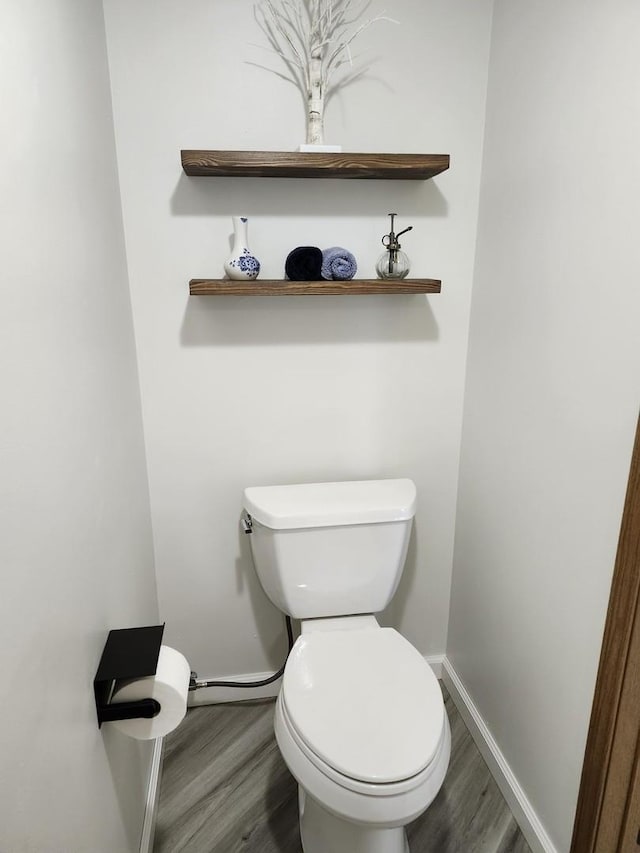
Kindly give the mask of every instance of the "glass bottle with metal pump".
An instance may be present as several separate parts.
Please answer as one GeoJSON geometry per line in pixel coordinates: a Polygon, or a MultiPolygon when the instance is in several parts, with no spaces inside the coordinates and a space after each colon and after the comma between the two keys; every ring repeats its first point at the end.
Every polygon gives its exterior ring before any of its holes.
{"type": "Polygon", "coordinates": [[[397,234],[394,233],[394,220],[397,214],[390,212],[391,222],[391,228],[390,233],[383,236],[382,243],[386,247],[386,251],[380,256],[376,264],[376,269],[378,277],[384,279],[403,279],[408,275],[410,268],[410,262],[408,257],[405,252],[401,251],[401,246],[398,239],[401,235],[411,230],[414,226],[409,226],[397,234]]]}

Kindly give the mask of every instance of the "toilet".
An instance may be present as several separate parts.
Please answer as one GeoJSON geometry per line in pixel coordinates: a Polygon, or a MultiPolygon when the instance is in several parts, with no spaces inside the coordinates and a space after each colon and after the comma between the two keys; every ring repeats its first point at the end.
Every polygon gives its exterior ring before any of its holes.
{"type": "Polygon", "coordinates": [[[441,691],[433,671],[419,652],[394,629],[381,627],[373,614],[382,611],[394,595],[403,570],[416,503],[416,488],[410,479],[363,481],[251,487],[244,491],[245,528],[249,533],[256,572],[267,596],[283,612],[301,621],[301,633],[289,654],[275,711],[275,737],[284,760],[298,783],[301,839],[304,853],[410,853],[405,826],[428,808],[442,785],[449,764],[451,735],[441,691]]]}

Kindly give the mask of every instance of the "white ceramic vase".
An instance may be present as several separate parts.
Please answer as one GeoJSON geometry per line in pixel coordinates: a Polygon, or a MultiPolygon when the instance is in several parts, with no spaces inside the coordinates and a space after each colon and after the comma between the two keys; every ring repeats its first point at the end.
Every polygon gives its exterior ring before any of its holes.
{"type": "Polygon", "coordinates": [[[260,271],[260,264],[248,247],[248,218],[244,216],[232,216],[234,235],[231,255],[223,266],[229,278],[235,280],[253,280],[257,278],[260,271]]]}

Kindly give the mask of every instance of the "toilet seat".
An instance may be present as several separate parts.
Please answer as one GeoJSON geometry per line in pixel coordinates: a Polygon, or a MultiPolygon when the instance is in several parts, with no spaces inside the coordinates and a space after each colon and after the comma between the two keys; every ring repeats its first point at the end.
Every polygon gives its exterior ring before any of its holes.
{"type": "MultiPolygon", "coordinates": [[[[450,747],[450,732],[446,718],[436,754],[432,762],[418,774],[412,777],[392,783],[381,784],[364,782],[345,776],[325,762],[309,748],[292,725],[281,693],[278,698],[276,706],[276,721],[279,717],[281,737],[277,739],[283,753],[282,732],[284,728],[287,738],[298,754],[299,758],[315,768],[324,779],[325,783],[367,800],[382,798],[386,800],[396,800],[404,795],[409,795],[417,789],[421,789],[430,784],[431,777],[436,776],[441,769],[441,760],[443,755],[450,747]]],[[[278,723],[276,723],[276,734],[278,734],[278,723]]]]}
{"type": "Polygon", "coordinates": [[[395,630],[388,628],[322,632],[303,634],[295,644],[286,666],[281,693],[284,718],[299,747],[317,767],[344,787],[374,793],[409,788],[423,778],[441,747],[445,728],[445,710],[441,691],[434,673],[419,652],[395,630]]]}

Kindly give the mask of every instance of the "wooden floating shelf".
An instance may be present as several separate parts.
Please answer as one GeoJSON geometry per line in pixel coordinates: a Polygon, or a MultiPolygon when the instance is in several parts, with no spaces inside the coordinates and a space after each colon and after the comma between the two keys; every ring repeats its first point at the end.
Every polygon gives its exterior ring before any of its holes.
{"type": "Polygon", "coordinates": [[[346,281],[308,281],[264,280],[242,281],[223,279],[216,280],[208,279],[191,279],[190,284],[190,295],[235,296],[281,296],[397,294],[441,293],[441,281],[430,279],[407,279],[394,281],[377,279],[354,279],[346,281]]]}
{"type": "Polygon", "coordinates": [[[310,153],[306,152],[183,150],[181,154],[183,170],[189,176],[305,178],[427,180],[449,168],[449,155],[427,154],[343,153],[310,153]]]}

